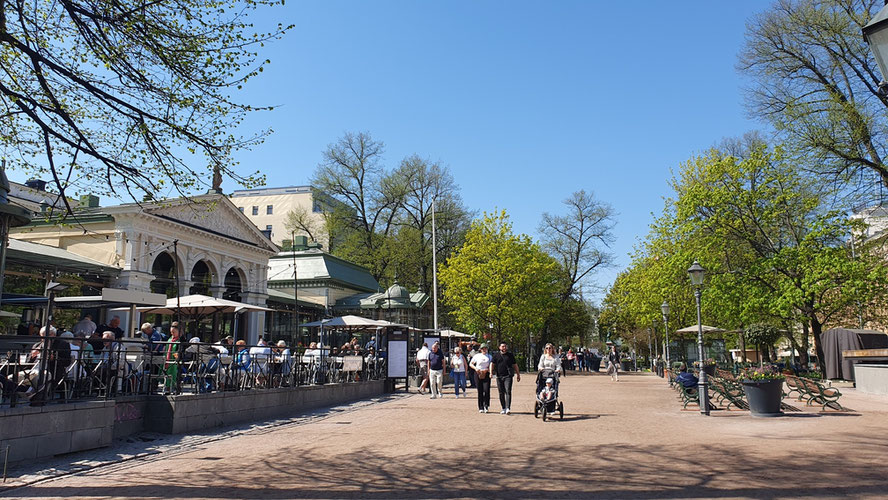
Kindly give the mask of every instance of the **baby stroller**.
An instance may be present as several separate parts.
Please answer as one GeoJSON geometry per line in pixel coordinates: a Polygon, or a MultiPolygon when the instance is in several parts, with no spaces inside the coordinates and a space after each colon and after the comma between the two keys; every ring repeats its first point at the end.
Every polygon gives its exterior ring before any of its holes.
{"type": "Polygon", "coordinates": [[[549,369],[544,369],[538,373],[535,393],[536,399],[534,410],[534,414],[535,418],[539,418],[541,413],[543,421],[546,421],[548,416],[552,415],[557,411],[561,420],[563,420],[564,412],[563,402],[558,400],[559,375],[556,371],[549,369]],[[546,384],[548,378],[553,378],[554,397],[544,401],[541,399],[540,394],[546,384]]]}

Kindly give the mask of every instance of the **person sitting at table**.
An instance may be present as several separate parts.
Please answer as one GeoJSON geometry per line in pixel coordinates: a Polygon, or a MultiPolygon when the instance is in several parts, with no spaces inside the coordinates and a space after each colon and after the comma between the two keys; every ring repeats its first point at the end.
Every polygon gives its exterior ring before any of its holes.
{"type": "Polygon", "coordinates": [[[235,354],[234,367],[237,371],[246,373],[250,366],[251,362],[251,358],[246,346],[246,342],[243,340],[237,340],[235,348],[235,354]]]}
{"type": "Polygon", "coordinates": [[[291,353],[284,340],[279,340],[274,350],[275,371],[275,375],[281,375],[285,377],[291,372],[292,365],[291,360],[291,353]]]}
{"type": "Polygon", "coordinates": [[[102,332],[97,330],[88,336],[87,340],[92,347],[94,354],[98,355],[104,347],[104,343],[102,339],[102,332]]]}
{"type": "Polygon", "coordinates": [[[250,348],[249,353],[251,361],[250,370],[253,374],[257,375],[260,382],[264,382],[264,378],[268,373],[268,365],[271,360],[272,354],[272,350],[265,341],[260,338],[260,343],[256,346],[250,348]]]}
{"type": "Polygon", "coordinates": [[[109,330],[102,333],[102,337],[104,346],[99,356],[99,374],[100,378],[104,383],[108,384],[116,377],[120,377],[124,376],[126,367],[125,350],[122,344],[115,340],[115,333],[109,330]]]}
{"type": "Polygon", "coordinates": [[[212,348],[217,351],[221,355],[228,355],[232,350],[233,338],[230,336],[226,336],[216,343],[212,345],[212,348]]]}
{"type": "Polygon", "coordinates": [[[692,389],[697,387],[699,381],[698,377],[693,374],[687,371],[687,367],[683,362],[680,366],[680,372],[676,378],[676,381],[682,384],[685,388],[692,389]]]}
{"type": "Polygon", "coordinates": [[[316,363],[320,357],[321,353],[320,348],[319,350],[316,342],[310,342],[308,349],[306,349],[303,355],[302,362],[305,363],[316,363]]]}
{"type": "Polygon", "coordinates": [[[141,337],[146,340],[145,350],[148,352],[154,352],[159,353],[163,351],[163,345],[160,343],[163,341],[163,337],[161,333],[153,327],[151,323],[146,322],[142,324],[140,329],[141,337]]]}

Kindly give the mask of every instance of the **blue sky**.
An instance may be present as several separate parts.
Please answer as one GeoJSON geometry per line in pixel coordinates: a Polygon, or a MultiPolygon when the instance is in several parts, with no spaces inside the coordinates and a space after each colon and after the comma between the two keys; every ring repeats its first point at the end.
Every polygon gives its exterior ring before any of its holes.
{"type": "MultiPolygon", "coordinates": [[[[606,287],[628,262],[632,247],[647,231],[652,212],[660,212],[672,168],[725,138],[764,126],[747,119],[742,103],[742,78],[734,69],[749,16],[768,8],[770,1],[597,2],[589,1],[530,2],[308,1],[292,1],[256,16],[257,25],[279,22],[296,25],[284,38],[263,48],[261,56],[272,61],[261,76],[251,81],[238,99],[252,104],[278,106],[273,112],[256,114],[243,125],[245,133],[270,126],[275,132],[263,145],[238,155],[242,171],[262,170],[269,186],[307,184],[326,146],[348,131],[366,131],[386,144],[385,164],[391,167],[413,153],[449,166],[468,206],[479,211],[508,210],[516,231],[536,236],[541,213],[561,211],[561,201],[575,190],[586,189],[614,207],[618,215],[613,249],[618,266],[596,276],[599,284],[606,287]]],[[[235,188],[230,180],[222,186],[228,191],[235,188]]]]}
{"type": "Polygon", "coordinates": [[[386,144],[386,165],[393,166],[412,153],[449,165],[468,206],[481,211],[507,209],[517,231],[535,235],[542,212],[559,212],[561,200],[582,187],[613,206],[618,214],[613,248],[618,267],[598,274],[598,282],[605,287],[628,262],[633,245],[646,234],[652,212],[660,212],[672,168],[723,139],[763,126],[748,119],[742,104],[742,78],[734,68],[749,16],[768,8],[770,1],[739,2],[360,2],[354,1],[290,2],[269,19],[295,24],[295,29],[265,52],[273,64],[248,87],[247,98],[257,104],[280,105],[274,112],[257,116],[248,126],[271,126],[275,132],[262,147],[239,156],[243,168],[261,168],[271,185],[306,184],[320,159],[322,149],[348,131],[367,131],[386,144]]]}

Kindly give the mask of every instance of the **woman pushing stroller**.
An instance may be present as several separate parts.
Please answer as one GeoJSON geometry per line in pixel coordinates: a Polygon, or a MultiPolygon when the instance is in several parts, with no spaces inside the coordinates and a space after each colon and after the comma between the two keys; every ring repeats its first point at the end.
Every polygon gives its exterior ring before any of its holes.
{"type": "Polygon", "coordinates": [[[563,403],[558,401],[558,387],[560,375],[563,373],[560,358],[556,353],[553,345],[549,343],[544,346],[544,351],[540,358],[538,365],[538,371],[536,389],[536,401],[534,411],[536,417],[541,411],[544,422],[548,414],[554,413],[557,409],[563,419],[563,403]]]}

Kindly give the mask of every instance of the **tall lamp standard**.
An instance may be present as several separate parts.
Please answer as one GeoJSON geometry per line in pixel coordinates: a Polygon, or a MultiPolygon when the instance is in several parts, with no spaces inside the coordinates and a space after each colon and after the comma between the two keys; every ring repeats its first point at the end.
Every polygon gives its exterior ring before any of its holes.
{"type": "Polygon", "coordinates": [[[668,329],[668,318],[670,311],[670,306],[665,300],[660,306],[664,323],[665,335],[665,349],[664,349],[667,365],[668,365],[670,358],[669,348],[668,329]]]}
{"type": "Polygon", "coordinates": [[[882,79],[878,85],[878,93],[884,96],[888,94],[888,82],[886,82],[886,75],[888,75],[888,1],[886,1],[886,6],[882,8],[870,22],[865,25],[862,30],[864,38],[869,45],[882,74],[882,79]]]}
{"type": "Polygon", "coordinates": [[[704,353],[703,334],[701,314],[701,296],[705,273],[705,269],[695,260],[691,267],[688,270],[696,301],[698,325],[698,356],[700,367],[698,383],[698,395],[701,414],[710,415],[709,401],[707,389],[707,375],[704,369],[704,353]]]}
{"type": "Polygon", "coordinates": [[[669,351],[668,326],[668,318],[670,310],[669,304],[664,300],[660,307],[662,314],[664,323],[665,339],[665,346],[664,350],[666,362],[666,367],[671,370],[669,351]]]}

